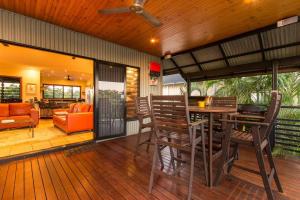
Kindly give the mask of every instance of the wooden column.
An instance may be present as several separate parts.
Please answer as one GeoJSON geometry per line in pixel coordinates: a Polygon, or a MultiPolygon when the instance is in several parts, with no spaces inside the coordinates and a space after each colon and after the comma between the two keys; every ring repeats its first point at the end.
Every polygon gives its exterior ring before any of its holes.
{"type": "Polygon", "coordinates": [[[272,90],[277,90],[278,88],[278,71],[279,63],[278,61],[274,61],[272,64],[272,90]]]}
{"type": "MultiPolygon", "coordinates": [[[[278,72],[279,62],[277,61],[273,61],[272,64],[272,90],[278,90],[278,72]]],[[[273,149],[275,145],[275,128],[276,124],[275,125],[274,123],[272,130],[272,132],[270,134],[269,138],[271,149],[273,149]]],[[[276,122],[276,120],[275,118],[275,124],[276,122]]]]}
{"type": "Polygon", "coordinates": [[[187,89],[188,97],[191,96],[191,83],[190,78],[188,78],[186,79],[187,83],[187,89]]]}

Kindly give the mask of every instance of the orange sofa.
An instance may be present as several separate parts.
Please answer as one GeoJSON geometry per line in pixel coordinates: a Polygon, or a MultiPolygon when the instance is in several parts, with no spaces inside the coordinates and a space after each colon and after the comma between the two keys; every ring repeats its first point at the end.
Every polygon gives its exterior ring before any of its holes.
{"type": "Polygon", "coordinates": [[[78,103],[74,104],[70,104],[70,105],[69,109],[57,109],[53,111],[53,125],[61,129],[68,134],[75,132],[93,130],[93,106],[88,104],[82,103],[78,103]]]}
{"type": "MultiPolygon", "coordinates": [[[[39,122],[39,111],[35,109],[34,109],[32,105],[28,103],[0,103],[0,120],[12,119],[16,120],[21,119],[27,119],[31,118],[34,122],[34,126],[37,126],[39,122]]],[[[16,128],[20,128],[28,126],[28,124],[24,123],[16,123],[18,124],[12,123],[5,124],[0,123],[0,129],[16,128]]]]}

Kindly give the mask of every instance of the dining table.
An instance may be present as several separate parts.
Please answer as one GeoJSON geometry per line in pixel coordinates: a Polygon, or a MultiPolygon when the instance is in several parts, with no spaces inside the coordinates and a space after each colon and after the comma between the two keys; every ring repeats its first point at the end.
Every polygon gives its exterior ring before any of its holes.
{"type": "Polygon", "coordinates": [[[237,108],[230,107],[208,106],[203,107],[193,106],[189,106],[189,112],[192,114],[203,114],[207,115],[208,119],[208,177],[207,184],[209,187],[213,187],[213,164],[214,160],[218,159],[222,154],[222,150],[220,150],[213,154],[213,131],[214,115],[217,114],[222,114],[222,118],[226,118],[230,113],[235,113],[237,112],[237,108]]]}

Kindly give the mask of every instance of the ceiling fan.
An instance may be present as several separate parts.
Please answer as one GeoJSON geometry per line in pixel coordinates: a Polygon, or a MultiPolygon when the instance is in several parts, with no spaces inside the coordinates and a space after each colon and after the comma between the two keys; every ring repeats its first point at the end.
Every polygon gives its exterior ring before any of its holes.
{"type": "Polygon", "coordinates": [[[132,5],[128,7],[124,7],[107,9],[104,9],[97,11],[101,14],[111,14],[130,13],[134,13],[143,16],[148,22],[157,27],[161,25],[162,23],[155,17],[150,14],[144,10],[144,7],[145,3],[149,0],[134,0],[132,5]]]}
{"type": "Polygon", "coordinates": [[[63,78],[69,81],[72,81],[73,79],[74,78],[70,75],[68,75],[63,78]]]}

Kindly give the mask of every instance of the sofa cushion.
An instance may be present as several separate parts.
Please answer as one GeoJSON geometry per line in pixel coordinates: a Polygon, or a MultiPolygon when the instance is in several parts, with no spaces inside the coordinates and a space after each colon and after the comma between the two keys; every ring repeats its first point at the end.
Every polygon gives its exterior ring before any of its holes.
{"type": "Polygon", "coordinates": [[[84,103],[83,104],[79,104],[79,103],[75,105],[73,111],[73,113],[88,112],[90,108],[90,106],[89,105],[84,103]]]}
{"type": "Polygon", "coordinates": [[[95,106],[91,105],[90,106],[89,112],[93,112],[94,107],[95,106]]]}
{"type": "Polygon", "coordinates": [[[9,103],[9,108],[10,116],[17,116],[26,115],[30,115],[30,111],[32,107],[32,105],[28,103],[11,103],[10,105],[9,103]]]}
{"type": "Polygon", "coordinates": [[[9,115],[9,104],[7,104],[1,103],[0,106],[0,117],[8,117],[9,115]]]}
{"type": "Polygon", "coordinates": [[[81,104],[80,107],[80,112],[88,112],[90,108],[90,105],[88,104],[81,104]]]}
{"type": "Polygon", "coordinates": [[[69,113],[73,113],[74,111],[74,105],[75,107],[76,103],[71,103],[69,106],[69,110],[68,111],[69,113]]]}

